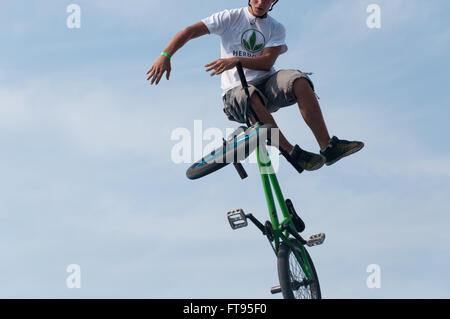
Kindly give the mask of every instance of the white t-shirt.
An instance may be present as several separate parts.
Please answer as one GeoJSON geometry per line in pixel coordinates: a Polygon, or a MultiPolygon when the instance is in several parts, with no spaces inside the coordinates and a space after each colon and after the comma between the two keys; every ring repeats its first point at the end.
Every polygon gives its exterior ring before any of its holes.
{"type": "MultiPolygon", "coordinates": [[[[288,49],[285,41],[285,30],[284,26],[269,15],[263,19],[257,18],[249,12],[248,7],[234,9],[221,11],[201,20],[207,27],[211,34],[215,34],[221,36],[221,58],[240,57],[253,57],[262,55],[263,49],[267,47],[271,47],[282,46],[281,54],[285,53],[288,49]]],[[[230,89],[241,85],[241,83],[236,68],[222,72],[221,79],[223,94],[230,89]]],[[[275,73],[273,66],[270,71],[263,71],[244,68],[244,72],[248,82],[256,82],[275,73]]]]}

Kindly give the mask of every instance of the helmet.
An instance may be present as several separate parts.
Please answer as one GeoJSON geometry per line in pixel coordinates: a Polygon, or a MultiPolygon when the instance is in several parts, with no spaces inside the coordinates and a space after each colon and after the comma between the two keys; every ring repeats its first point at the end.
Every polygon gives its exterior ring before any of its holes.
{"type": "Polygon", "coordinates": [[[279,0],[275,0],[272,5],[270,9],[268,10],[271,11],[272,10],[274,6],[279,0]]]}

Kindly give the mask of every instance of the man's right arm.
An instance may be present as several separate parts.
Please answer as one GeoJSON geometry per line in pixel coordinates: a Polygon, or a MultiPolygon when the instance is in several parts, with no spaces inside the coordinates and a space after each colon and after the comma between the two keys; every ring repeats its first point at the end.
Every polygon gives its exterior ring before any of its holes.
{"type": "Polygon", "coordinates": [[[179,49],[183,46],[190,40],[204,35],[209,34],[209,30],[203,22],[199,22],[194,24],[177,33],[164,50],[164,51],[172,55],[179,49]]]}
{"type": "MultiPolygon", "coordinates": [[[[203,22],[199,22],[193,25],[192,25],[177,33],[166,47],[163,52],[170,54],[171,56],[183,46],[190,40],[210,33],[206,26],[203,22]]],[[[158,84],[161,78],[166,71],[167,73],[166,79],[169,80],[171,69],[170,60],[168,57],[161,55],[155,62],[147,73],[149,75],[147,79],[151,81],[150,84],[153,84],[156,80],[156,84],[158,84]]]]}

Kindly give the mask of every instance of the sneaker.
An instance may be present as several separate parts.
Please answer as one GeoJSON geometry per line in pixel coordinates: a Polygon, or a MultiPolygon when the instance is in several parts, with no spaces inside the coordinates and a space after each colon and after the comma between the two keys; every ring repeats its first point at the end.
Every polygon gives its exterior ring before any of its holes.
{"type": "Polygon", "coordinates": [[[294,166],[299,173],[303,173],[303,170],[312,171],[320,169],[325,163],[325,158],[321,155],[308,152],[302,149],[297,145],[295,145],[294,149],[290,152],[281,151],[282,155],[294,166]]]}
{"type": "Polygon", "coordinates": [[[329,144],[325,150],[320,152],[326,159],[326,165],[329,166],[335,163],[341,159],[352,154],[357,152],[364,147],[364,143],[357,141],[352,141],[340,140],[334,135],[329,144]]]}

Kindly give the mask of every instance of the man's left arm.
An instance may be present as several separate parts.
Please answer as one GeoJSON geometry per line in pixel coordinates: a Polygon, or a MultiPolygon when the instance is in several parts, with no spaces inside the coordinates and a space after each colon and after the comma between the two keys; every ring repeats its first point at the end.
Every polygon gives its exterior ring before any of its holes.
{"type": "Polygon", "coordinates": [[[241,61],[244,68],[252,69],[254,70],[269,71],[275,63],[282,50],[282,46],[278,46],[274,47],[266,47],[263,51],[262,55],[260,56],[249,58],[239,57],[235,57],[216,60],[204,66],[209,68],[205,71],[215,70],[211,75],[211,76],[220,74],[235,67],[236,62],[241,61]]]}
{"type": "Polygon", "coordinates": [[[242,62],[243,67],[250,69],[266,71],[270,71],[277,59],[281,52],[282,48],[280,45],[276,47],[268,47],[264,49],[262,55],[257,57],[249,58],[245,58],[237,57],[238,60],[242,62]]]}

